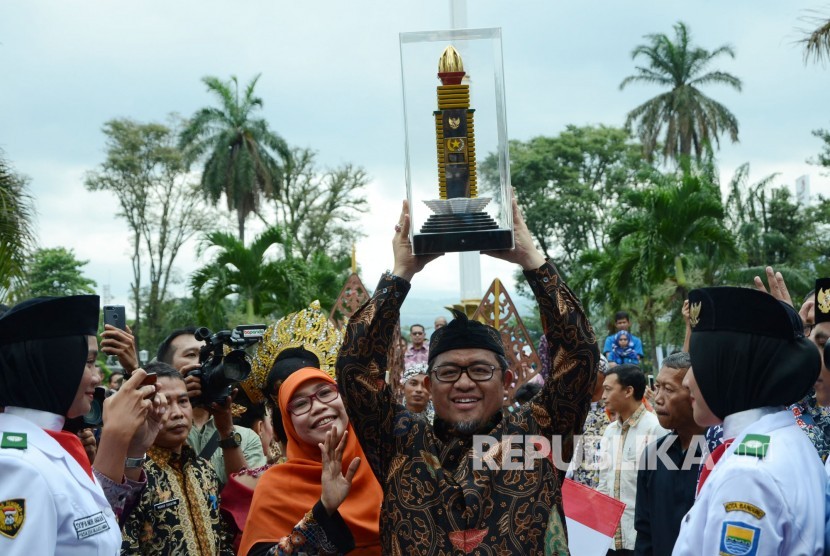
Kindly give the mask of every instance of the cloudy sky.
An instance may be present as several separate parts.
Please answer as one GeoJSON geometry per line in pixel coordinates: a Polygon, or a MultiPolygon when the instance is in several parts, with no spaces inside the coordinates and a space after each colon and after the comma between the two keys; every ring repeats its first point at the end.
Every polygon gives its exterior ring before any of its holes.
{"type": "MultiPolygon", "coordinates": [[[[257,91],[265,101],[264,117],[290,144],[317,149],[321,163],[332,167],[347,162],[365,167],[372,179],[368,192],[373,208],[360,225],[368,236],[357,246],[363,279],[371,288],[382,271],[392,265],[389,244],[404,190],[404,142],[398,33],[449,28],[448,0],[244,1],[199,0],[116,2],[89,0],[1,0],[0,5],[0,147],[17,170],[31,178],[31,189],[37,201],[39,244],[70,247],[89,262],[85,272],[101,286],[109,284],[113,302],[126,303],[130,277],[126,225],[114,216],[118,207],[111,194],[86,192],[82,177],[104,159],[103,122],[118,117],[161,122],[171,111],[187,116],[211,101],[200,78],[237,76],[244,82],[262,72],[257,91]]],[[[670,33],[676,20],[687,22],[698,45],[711,49],[728,42],[737,50],[737,59],[721,58],[717,67],[743,79],[743,92],[712,86],[706,92],[733,110],[741,124],[739,144],[724,144],[718,158],[722,175],[727,179],[741,163],[750,162],[752,181],[779,171],[779,183],[792,185],[797,177],[809,173],[813,192],[830,193],[830,179],[805,162],[821,148],[811,130],[830,125],[830,67],[804,64],[798,40],[810,8],[830,12],[819,0],[669,1],[665,0],[467,1],[468,27],[502,27],[508,132],[514,140],[556,134],[568,124],[622,125],[627,111],[658,92],[645,86],[617,87],[624,77],[634,72],[630,52],[649,33],[670,33]]],[[[458,256],[452,254],[431,265],[415,279],[412,297],[451,300],[458,297],[458,256]]],[[[510,283],[511,266],[483,256],[482,289],[497,276],[510,283]]],[[[199,264],[194,254],[184,253],[177,266],[183,279],[199,264]]],[[[411,318],[428,318],[412,306],[403,312],[411,318]]]]}

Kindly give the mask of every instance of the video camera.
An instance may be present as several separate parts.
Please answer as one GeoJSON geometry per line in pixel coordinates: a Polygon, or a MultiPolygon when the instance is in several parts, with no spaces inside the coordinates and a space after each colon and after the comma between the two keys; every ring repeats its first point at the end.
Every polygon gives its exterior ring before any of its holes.
{"type": "Polygon", "coordinates": [[[202,395],[194,402],[199,405],[209,406],[214,402],[220,405],[224,404],[227,397],[231,394],[233,385],[246,379],[251,372],[251,368],[245,349],[261,340],[265,333],[266,325],[241,325],[231,330],[224,330],[214,333],[205,327],[198,328],[194,334],[197,340],[206,342],[200,349],[199,359],[201,367],[187,374],[200,377],[202,395]],[[226,346],[231,348],[226,354],[226,346]]]}

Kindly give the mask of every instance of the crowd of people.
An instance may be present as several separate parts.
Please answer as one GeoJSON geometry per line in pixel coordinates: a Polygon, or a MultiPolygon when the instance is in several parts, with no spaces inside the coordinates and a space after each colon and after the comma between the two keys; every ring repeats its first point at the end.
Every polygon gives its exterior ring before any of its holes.
{"type": "Polygon", "coordinates": [[[140,365],[131,331],[107,325],[98,339],[99,299],[95,296],[32,299],[17,304],[0,317],[0,555],[70,554],[333,555],[339,554],[508,555],[570,554],[563,480],[573,480],[625,504],[607,553],[617,555],[824,554],[829,490],[824,464],[830,450],[830,347],[830,277],[817,280],[815,290],[796,311],[781,275],[770,270],[750,288],[706,288],[691,291],[684,305],[686,344],[662,360],[652,386],[640,365],[645,352],[626,312],[614,314],[614,330],[601,344],[578,299],[535,246],[514,201],[514,249],[488,253],[520,267],[537,301],[544,334],[538,350],[542,366],[530,381],[527,368],[514,365],[499,331],[460,312],[436,318],[430,337],[420,323],[409,327],[410,344],[393,346],[402,306],[416,277],[435,256],[412,255],[406,203],[395,227],[392,270],[382,276],[372,297],[339,329],[316,302],[269,325],[252,351],[248,377],[208,396],[204,375],[204,343],[191,328],[170,331],[150,364],[140,365]],[[515,438],[550,438],[555,454],[534,449],[517,455],[505,445],[515,438]],[[110,375],[106,384],[96,362],[99,350],[118,359],[124,373],[110,375]],[[106,390],[101,426],[85,423],[100,386],[106,390]],[[402,350],[403,373],[390,385],[389,355],[402,350]],[[486,453],[478,453],[482,437],[490,440],[486,453]]]}

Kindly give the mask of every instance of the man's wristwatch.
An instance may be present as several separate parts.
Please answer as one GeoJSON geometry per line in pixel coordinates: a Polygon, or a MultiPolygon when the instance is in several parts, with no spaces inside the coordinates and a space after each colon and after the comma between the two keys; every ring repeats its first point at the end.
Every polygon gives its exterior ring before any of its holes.
{"type": "Polygon", "coordinates": [[[125,468],[130,469],[142,468],[147,459],[146,454],[140,457],[127,457],[125,460],[125,468]]]}
{"type": "Polygon", "coordinates": [[[224,449],[227,448],[235,448],[241,446],[241,440],[242,442],[241,433],[234,431],[229,437],[221,439],[219,442],[219,446],[224,449]]]}

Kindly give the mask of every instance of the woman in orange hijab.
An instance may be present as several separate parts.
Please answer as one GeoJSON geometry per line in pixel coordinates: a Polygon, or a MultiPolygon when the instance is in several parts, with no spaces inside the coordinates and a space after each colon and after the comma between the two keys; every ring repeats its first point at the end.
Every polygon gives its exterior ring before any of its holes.
{"type": "Polygon", "coordinates": [[[279,389],[279,406],[286,409],[281,414],[288,440],[286,448],[287,461],[268,470],[260,479],[256,487],[241,544],[240,555],[293,554],[301,551],[310,555],[331,554],[380,555],[379,518],[383,492],[368,464],[362,463],[365,457],[346,415],[345,407],[333,379],[319,369],[303,368],[288,377],[279,389]],[[349,468],[343,476],[342,461],[349,462],[349,468]],[[351,486],[352,496],[346,496],[351,486]]]}

